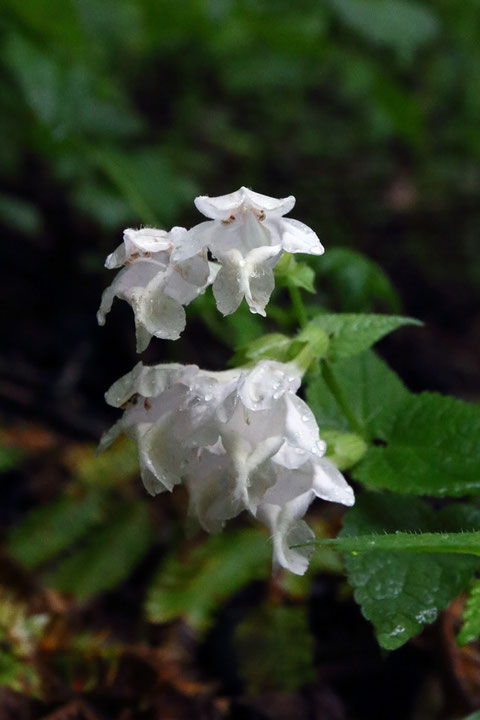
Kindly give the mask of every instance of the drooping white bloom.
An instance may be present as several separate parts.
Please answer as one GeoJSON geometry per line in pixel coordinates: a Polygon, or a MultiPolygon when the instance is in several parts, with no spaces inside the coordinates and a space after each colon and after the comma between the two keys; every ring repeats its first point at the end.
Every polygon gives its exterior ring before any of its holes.
{"type": "Polygon", "coordinates": [[[218,309],[225,315],[234,313],[244,296],[252,312],[265,315],[265,307],[274,288],[273,268],[284,252],[321,255],[324,249],[314,231],[299,221],[284,217],[294,206],[296,199],[292,196],[281,199],[265,196],[243,187],[234,192],[220,197],[199,196],[194,200],[197,207],[209,220],[192,228],[174,252],[174,256],[179,260],[185,260],[207,247],[222,266],[212,286],[218,309]]]}
{"type": "Polygon", "coordinates": [[[115,296],[127,301],[134,310],[138,352],[143,351],[148,345],[152,336],[174,340],[179,337],[185,326],[185,312],[182,306],[187,305],[205,289],[212,279],[212,269],[208,262],[206,251],[202,249],[183,262],[171,260],[174,249],[180,247],[188,232],[183,228],[175,227],[169,232],[152,228],[144,228],[140,230],[125,229],[123,242],[107,259],[105,265],[110,269],[122,268],[111,285],[104,291],[97,317],[99,324],[103,325],[107,314],[110,310],[115,296]]]}
{"type": "Polygon", "coordinates": [[[220,373],[201,371],[197,366],[165,365],[146,367],[140,363],[129,373],[114,384],[106,394],[107,403],[124,409],[123,416],[101,441],[101,448],[106,446],[123,431],[137,442],[143,483],[152,495],[170,489],[183,481],[189,489],[191,513],[208,532],[219,531],[227,520],[246,510],[269,527],[273,539],[274,565],[285,567],[297,574],[303,574],[307,568],[310,548],[290,548],[312,538],[312,532],[301,518],[315,497],[350,505],[354,502],[353,492],[339,471],[324,457],[326,446],[319,436],[318,426],[309,408],[296,394],[301,379],[295,365],[265,360],[250,369],[237,369],[220,373]]]}

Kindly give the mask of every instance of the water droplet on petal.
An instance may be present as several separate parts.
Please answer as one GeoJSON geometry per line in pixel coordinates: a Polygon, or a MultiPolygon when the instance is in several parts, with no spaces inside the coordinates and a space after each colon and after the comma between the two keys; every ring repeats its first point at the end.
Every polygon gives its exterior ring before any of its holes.
{"type": "Polygon", "coordinates": [[[318,255],[322,254],[322,251],[320,246],[316,245],[309,248],[309,252],[313,254],[318,255]]]}

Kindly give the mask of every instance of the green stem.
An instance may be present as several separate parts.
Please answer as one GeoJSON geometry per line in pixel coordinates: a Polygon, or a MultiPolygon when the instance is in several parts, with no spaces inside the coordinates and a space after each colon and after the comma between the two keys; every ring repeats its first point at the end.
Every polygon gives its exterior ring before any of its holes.
{"type": "Polygon", "coordinates": [[[365,433],[364,429],[349,406],[327,360],[323,360],[321,364],[322,368],[322,375],[334,398],[353,430],[363,437],[365,433]]]}
{"type": "Polygon", "coordinates": [[[298,287],[292,284],[288,283],[287,287],[289,292],[293,307],[299,324],[302,329],[308,324],[308,320],[304,304],[298,287]]]}

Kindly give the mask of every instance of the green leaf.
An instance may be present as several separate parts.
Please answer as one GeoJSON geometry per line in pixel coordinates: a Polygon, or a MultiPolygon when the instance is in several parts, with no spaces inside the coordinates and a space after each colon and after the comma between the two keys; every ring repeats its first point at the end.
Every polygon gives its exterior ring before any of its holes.
{"type": "MultiPolygon", "coordinates": [[[[383,310],[397,313],[401,311],[401,303],[397,293],[385,272],[377,263],[358,252],[347,248],[335,247],[330,249],[320,258],[310,258],[310,262],[314,263],[315,272],[320,281],[319,286],[329,289],[329,297],[333,296],[334,300],[333,306],[345,312],[371,312],[380,306],[383,310]]],[[[356,77],[358,83],[358,68],[356,67],[356,77]]]]}
{"type": "Polygon", "coordinates": [[[81,482],[97,488],[101,486],[106,487],[117,487],[139,474],[138,452],[135,443],[129,439],[123,437],[105,452],[99,455],[95,454],[95,446],[89,444],[72,447],[66,454],[65,460],[74,477],[81,482]]]}
{"type": "Polygon", "coordinates": [[[301,288],[312,293],[316,292],[314,287],[315,271],[306,262],[297,261],[293,255],[285,252],[275,268],[275,272],[276,284],[283,287],[290,285],[301,288]]]}
{"type": "Polygon", "coordinates": [[[387,443],[383,446],[372,446],[353,473],[355,478],[367,486],[386,488],[400,493],[423,494],[435,496],[460,496],[480,492],[480,407],[446,396],[430,393],[417,395],[410,394],[392,409],[389,423],[385,423],[381,437],[387,443]]]}
{"type": "MultiPolygon", "coordinates": [[[[425,624],[433,622],[441,610],[468,585],[473,573],[480,567],[480,560],[473,556],[376,550],[360,552],[356,550],[345,554],[345,564],[350,584],[355,588],[355,599],[361,605],[364,616],[374,624],[379,642],[384,648],[392,650],[402,645],[411,637],[419,633],[425,624]]],[[[397,497],[386,494],[363,493],[358,497],[356,505],[346,513],[341,537],[355,536],[397,531],[410,532],[460,532],[465,528],[480,527],[480,511],[470,505],[456,504],[437,512],[424,501],[410,497],[397,497]]]]}
{"type": "Polygon", "coordinates": [[[355,314],[321,314],[316,316],[312,323],[321,328],[329,335],[330,339],[328,358],[334,360],[348,357],[366,350],[383,337],[398,328],[405,325],[421,325],[420,321],[410,318],[391,315],[365,314],[355,314]]]}
{"type": "Polygon", "coordinates": [[[476,712],[475,712],[464,718],[461,720],[480,720],[480,711],[476,712]]]}
{"type": "Polygon", "coordinates": [[[285,692],[294,692],[303,685],[314,680],[316,675],[313,664],[314,644],[308,625],[305,607],[283,606],[276,606],[270,603],[256,610],[239,623],[235,629],[234,644],[239,663],[239,673],[249,693],[253,695],[272,690],[281,690],[285,692]]]}
{"type": "MultiPolygon", "coordinates": [[[[480,635],[480,579],[476,579],[472,582],[463,614],[464,623],[457,637],[458,644],[463,645],[475,641],[480,635]]],[[[480,553],[480,540],[479,542],[479,555],[480,553]]]]}
{"type": "Polygon", "coordinates": [[[341,470],[345,470],[353,466],[363,457],[367,450],[367,446],[364,440],[358,435],[354,433],[346,433],[335,430],[327,430],[322,432],[321,438],[327,443],[327,449],[326,456],[341,470]]]}
{"type": "Polygon", "coordinates": [[[153,540],[154,530],[150,515],[148,504],[142,500],[123,505],[113,519],[90,536],[86,545],[67,558],[59,567],[47,576],[47,582],[62,592],[70,592],[82,600],[90,598],[115,587],[129,576],[136,565],[148,550],[153,540]]]}
{"type": "Polygon", "coordinates": [[[397,530],[394,534],[384,533],[380,534],[363,535],[314,540],[311,544],[320,545],[333,545],[339,550],[357,555],[362,552],[381,551],[389,551],[425,553],[461,554],[480,556],[480,531],[472,531],[432,533],[416,531],[402,532],[397,530]]]}
{"type": "Polygon", "coordinates": [[[48,505],[32,510],[21,523],[14,528],[7,537],[7,546],[9,554],[26,568],[31,569],[67,548],[89,531],[93,526],[101,522],[104,517],[104,494],[93,489],[79,496],[73,492],[66,493],[48,505]]]}
{"type": "Polygon", "coordinates": [[[375,44],[389,46],[401,53],[412,53],[436,37],[439,30],[439,24],[435,15],[428,9],[419,3],[404,0],[330,0],[330,3],[341,19],[366,40],[375,44]]]}
{"type": "MultiPolygon", "coordinates": [[[[397,375],[388,367],[386,363],[370,350],[359,355],[339,361],[330,365],[334,379],[355,417],[367,436],[384,438],[392,421],[391,416],[397,406],[408,396],[408,392],[397,375]]],[[[325,429],[335,429],[343,431],[353,430],[345,417],[325,380],[322,376],[318,375],[309,380],[306,393],[307,401],[315,415],[321,432],[325,429]]]]}
{"type": "Polygon", "coordinates": [[[234,532],[224,532],[220,535],[210,536],[203,542],[187,551],[181,549],[170,554],[162,564],[149,590],[146,603],[146,615],[151,622],[165,622],[182,617],[193,627],[199,630],[206,630],[211,623],[215,611],[232,595],[251,580],[267,578],[271,573],[271,549],[267,535],[259,530],[247,528],[234,532]]]}

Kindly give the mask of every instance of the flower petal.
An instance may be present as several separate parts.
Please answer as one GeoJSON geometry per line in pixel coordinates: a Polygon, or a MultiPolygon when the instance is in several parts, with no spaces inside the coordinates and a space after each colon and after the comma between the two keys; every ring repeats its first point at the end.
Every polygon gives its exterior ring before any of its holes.
{"type": "Polygon", "coordinates": [[[257,193],[245,187],[241,187],[240,189],[231,193],[221,196],[214,197],[204,196],[197,197],[194,202],[198,210],[207,217],[216,220],[222,220],[227,221],[229,217],[236,214],[243,206],[248,207],[252,207],[260,212],[262,211],[279,215],[283,215],[289,212],[293,207],[295,203],[295,199],[292,195],[286,198],[279,199],[257,193]]]}
{"type": "Polygon", "coordinates": [[[239,265],[238,262],[228,262],[222,265],[216,276],[212,289],[216,301],[217,309],[225,316],[233,313],[239,306],[244,296],[241,285],[241,281],[239,265]]]}
{"type": "MultiPolygon", "coordinates": [[[[177,340],[186,325],[186,315],[182,306],[177,300],[166,295],[164,290],[165,282],[164,277],[158,276],[152,280],[143,292],[132,300],[136,321],[142,327],[152,336],[164,339],[177,340]]],[[[142,342],[138,351],[145,349],[142,342]]]]}
{"type": "Polygon", "coordinates": [[[133,264],[121,270],[116,276],[110,286],[106,288],[102,295],[100,307],[97,313],[97,320],[100,325],[104,325],[106,316],[111,309],[113,301],[116,296],[129,302],[131,296],[137,289],[146,287],[151,280],[158,274],[158,267],[150,261],[141,261],[133,264]]]}
{"type": "Polygon", "coordinates": [[[282,244],[285,251],[292,253],[298,252],[316,255],[320,255],[324,253],[324,248],[315,232],[309,227],[300,221],[290,218],[284,218],[278,222],[278,226],[282,237],[282,244]]]}
{"type": "Polygon", "coordinates": [[[313,493],[305,493],[283,507],[266,503],[259,506],[256,517],[267,525],[271,532],[273,544],[273,565],[274,571],[281,567],[285,568],[295,574],[302,575],[306,572],[310,559],[314,551],[314,545],[297,548],[290,547],[310,542],[315,537],[313,532],[305,522],[299,518],[303,517],[313,498],[313,493]]]}

